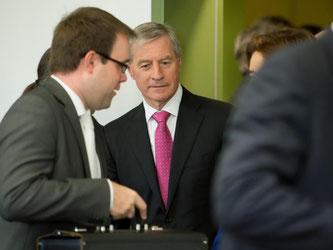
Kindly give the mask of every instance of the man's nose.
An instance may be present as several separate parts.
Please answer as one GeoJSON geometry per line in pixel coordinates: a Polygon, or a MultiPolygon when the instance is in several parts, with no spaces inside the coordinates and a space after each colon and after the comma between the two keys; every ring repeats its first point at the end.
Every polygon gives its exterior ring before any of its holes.
{"type": "Polygon", "coordinates": [[[124,82],[128,79],[127,78],[126,72],[122,73],[121,74],[120,82],[124,82]]]}
{"type": "Polygon", "coordinates": [[[163,79],[163,70],[160,66],[159,64],[155,64],[154,66],[153,64],[153,68],[152,79],[157,81],[163,79]]]}

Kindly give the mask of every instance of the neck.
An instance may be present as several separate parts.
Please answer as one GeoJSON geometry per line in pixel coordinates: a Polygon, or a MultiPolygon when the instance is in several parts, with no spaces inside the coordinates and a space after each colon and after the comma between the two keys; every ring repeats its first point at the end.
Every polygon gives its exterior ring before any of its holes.
{"type": "Polygon", "coordinates": [[[77,72],[71,72],[69,73],[55,73],[54,75],[58,78],[70,88],[75,92],[82,102],[86,110],[88,108],[83,95],[82,94],[81,88],[80,88],[82,84],[80,80],[80,78],[77,72]]]}

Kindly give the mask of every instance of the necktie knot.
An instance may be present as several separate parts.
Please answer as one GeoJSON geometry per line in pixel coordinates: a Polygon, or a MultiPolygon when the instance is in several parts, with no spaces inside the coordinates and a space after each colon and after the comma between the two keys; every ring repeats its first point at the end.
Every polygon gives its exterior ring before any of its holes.
{"type": "Polygon", "coordinates": [[[153,119],[155,119],[157,123],[164,122],[166,122],[168,119],[170,115],[170,113],[166,111],[159,111],[161,112],[157,112],[152,115],[153,119]]]}
{"type": "Polygon", "coordinates": [[[80,118],[82,121],[82,123],[85,129],[90,129],[94,130],[94,127],[91,115],[90,110],[87,110],[85,114],[83,114],[80,118]]]}

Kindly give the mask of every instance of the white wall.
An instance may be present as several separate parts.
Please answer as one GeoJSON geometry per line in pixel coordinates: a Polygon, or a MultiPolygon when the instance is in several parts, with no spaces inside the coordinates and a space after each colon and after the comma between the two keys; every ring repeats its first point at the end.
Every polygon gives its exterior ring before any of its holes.
{"type": "MultiPolygon", "coordinates": [[[[89,6],[99,7],[111,13],[132,28],[144,22],[151,21],[151,0],[41,0],[9,0],[11,1],[0,0],[0,46],[1,50],[0,71],[0,121],[7,111],[14,102],[22,93],[25,87],[37,79],[37,66],[41,56],[47,48],[51,45],[53,30],[57,24],[65,14],[70,12],[78,7],[89,6]]],[[[117,95],[113,100],[110,108],[102,111],[97,111],[94,115],[101,124],[105,124],[110,121],[122,115],[141,102],[141,96],[133,80],[128,76],[128,81],[122,84],[120,90],[117,95]]]]}

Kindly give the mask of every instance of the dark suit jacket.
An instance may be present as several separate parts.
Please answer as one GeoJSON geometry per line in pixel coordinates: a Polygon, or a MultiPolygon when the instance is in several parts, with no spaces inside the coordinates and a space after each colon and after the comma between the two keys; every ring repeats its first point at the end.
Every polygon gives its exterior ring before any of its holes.
{"type": "MultiPolygon", "coordinates": [[[[108,185],[106,180],[87,179],[90,175],[89,166],[80,123],[75,108],[65,90],[50,77],[44,84],[16,101],[5,116],[0,126],[0,210],[2,218],[0,218],[0,248],[5,250],[12,249],[18,250],[35,249],[35,242],[38,235],[51,232],[55,229],[69,229],[76,225],[90,226],[109,222],[109,210],[110,194],[108,185]]],[[[102,170],[102,175],[106,177],[106,168],[105,153],[106,147],[103,128],[95,122],[96,144],[102,170]]]]}
{"type": "Polygon", "coordinates": [[[210,208],[209,203],[211,182],[211,178],[217,156],[221,148],[224,127],[230,108],[229,104],[193,95],[183,87],[183,95],[179,111],[174,139],[169,184],[168,204],[165,210],[160,193],[154,160],[151,148],[143,104],[138,106],[120,118],[108,124],[105,128],[107,141],[112,160],[109,167],[111,180],[112,179],[137,191],[148,204],[148,224],[168,228],[184,228],[203,231],[212,237],[213,231],[210,215],[210,208]]]}
{"type": "Polygon", "coordinates": [[[231,118],[226,133],[224,153],[219,167],[215,184],[216,213],[223,228],[223,235],[221,241],[223,250],[296,249],[312,249],[324,250],[333,249],[333,81],[333,35],[330,29],[323,38],[276,54],[265,62],[263,67],[254,78],[249,88],[240,96],[237,110],[231,118]]]}

